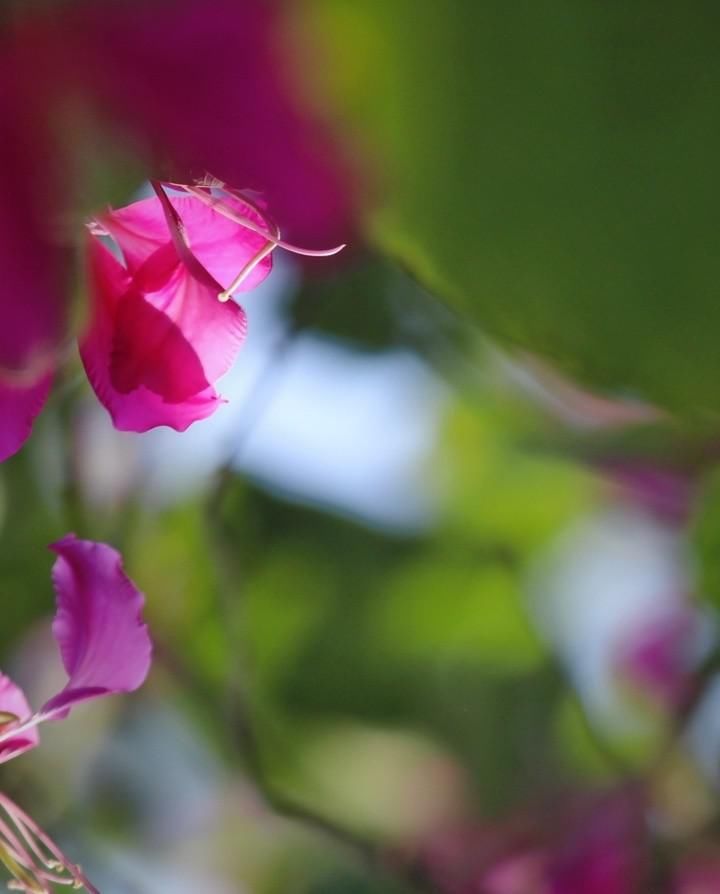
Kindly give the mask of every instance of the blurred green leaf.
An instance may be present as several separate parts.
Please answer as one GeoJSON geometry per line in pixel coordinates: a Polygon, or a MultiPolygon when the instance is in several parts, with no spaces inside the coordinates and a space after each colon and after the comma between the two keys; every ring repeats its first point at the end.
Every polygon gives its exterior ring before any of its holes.
{"type": "Polygon", "coordinates": [[[692,537],[698,562],[698,577],[697,592],[712,603],[715,608],[720,608],[720,471],[715,471],[707,475],[703,483],[702,496],[698,510],[693,522],[692,537]]]}
{"type": "Polygon", "coordinates": [[[302,743],[314,740],[314,727],[344,718],[382,728],[417,730],[450,748],[472,771],[485,804],[498,806],[518,796],[523,785],[540,785],[551,762],[553,703],[562,688],[555,674],[544,665],[544,650],[530,629],[521,606],[519,571],[475,536],[452,544],[447,531],[413,538],[398,538],[306,508],[290,506],[237,483],[242,500],[228,492],[225,537],[245,575],[238,611],[245,617],[244,637],[261,692],[263,747],[274,777],[293,790],[304,791],[297,760],[302,743]]]}
{"type": "Polygon", "coordinates": [[[717,229],[716,159],[720,150],[720,121],[716,108],[720,69],[716,38],[720,16],[716,4],[615,4],[553,0],[549,3],[458,0],[437,4],[397,0],[307,0],[318,32],[327,38],[333,93],[352,134],[361,133],[382,165],[383,183],[380,210],[369,223],[378,244],[408,265],[429,286],[505,342],[546,355],[586,382],[635,392],[683,412],[719,407],[720,356],[715,342],[720,323],[720,256],[710,235],[717,229]]]}
{"type": "Polygon", "coordinates": [[[223,627],[224,622],[218,611],[218,576],[211,542],[207,534],[203,507],[193,502],[161,513],[147,512],[138,519],[126,546],[126,559],[136,581],[149,596],[147,610],[151,626],[163,640],[163,647],[171,649],[180,663],[186,663],[206,681],[224,682],[228,667],[228,652],[223,627]]]}
{"type": "Polygon", "coordinates": [[[0,624],[0,648],[4,657],[34,620],[42,616],[51,616],[54,610],[54,599],[50,576],[52,556],[46,547],[65,533],[59,523],[57,513],[53,512],[41,492],[31,451],[27,449],[3,464],[0,476],[0,490],[2,502],[2,522],[0,526],[0,578],[3,584],[2,624],[0,624]]]}
{"type": "Polygon", "coordinates": [[[615,752],[610,749],[598,733],[594,731],[577,698],[569,694],[557,704],[555,723],[558,742],[558,750],[564,755],[570,767],[574,769],[580,778],[588,778],[606,780],[617,776],[618,771],[615,752]]]}
{"type": "Polygon", "coordinates": [[[426,660],[432,662],[450,660],[487,664],[509,671],[530,670],[542,661],[545,651],[526,617],[521,600],[518,576],[502,565],[479,557],[431,553],[426,557],[401,567],[387,578],[381,589],[382,600],[378,608],[377,636],[400,656],[426,660]]]}
{"type": "Polygon", "coordinates": [[[565,524],[590,505],[595,492],[595,484],[591,475],[580,466],[558,454],[534,446],[522,428],[528,423],[508,405],[500,408],[487,404],[473,406],[459,403],[448,417],[444,446],[437,459],[438,474],[445,479],[448,493],[447,506],[449,536],[474,541],[478,550],[485,544],[493,544],[515,561],[523,559],[558,533],[565,524]]]}

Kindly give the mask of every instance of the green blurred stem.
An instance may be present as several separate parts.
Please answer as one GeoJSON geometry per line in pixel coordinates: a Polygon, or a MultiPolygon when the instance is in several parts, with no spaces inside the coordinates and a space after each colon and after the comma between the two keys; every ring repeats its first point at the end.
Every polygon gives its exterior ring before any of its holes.
{"type": "Polygon", "coordinates": [[[80,536],[90,533],[84,499],[78,477],[77,429],[74,423],[74,409],[78,390],[82,382],[82,377],[73,368],[61,368],[55,383],[51,399],[54,403],[62,440],[62,480],[60,496],[64,527],[80,536]]]}

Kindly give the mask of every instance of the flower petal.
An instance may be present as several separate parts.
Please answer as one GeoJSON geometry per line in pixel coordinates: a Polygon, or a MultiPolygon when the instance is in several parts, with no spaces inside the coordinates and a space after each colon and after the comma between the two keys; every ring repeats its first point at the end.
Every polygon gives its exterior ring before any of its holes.
{"type": "MultiPolygon", "coordinates": [[[[228,287],[245,264],[264,247],[266,240],[261,236],[224,216],[195,198],[187,196],[168,195],[169,201],[181,217],[192,252],[200,262],[223,288],[228,287]]],[[[129,272],[134,273],[159,248],[170,241],[167,223],[158,198],[149,198],[100,216],[101,223],[115,239],[123,253],[129,272]]],[[[272,260],[269,254],[255,268],[240,287],[238,291],[248,291],[261,283],[272,270],[272,260]]],[[[264,227],[264,222],[254,209],[237,199],[229,196],[222,200],[234,213],[247,218],[259,226],[264,227]]]]}
{"type": "Polygon", "coordinates": [[[49,547],[59,555],[53,566],[52,576],[57,598],[57,611],[52,626],[65,668],[70,678],[66,687],[43,706],[40,714],[64,717],[72,705],[80,701],[113,693],[134,691],[144,682],[150,667],[152,647],[147,628],[140,617],[145,598],[124,573],[120,553],[105,544],[79,539],[72,533],[49,547]]]}
{"type": "Polygon", "coordinates": [[[30,435],[34,420],[44,405],[48,395],[52,381],[52,374],[43,374],[39,380],[26,386],[6,384],[0,381],[0,438],[0,462],[4,461],[19,450],[30,435]]]}
{"type": "Polygon", "coordinates": [[[18,49],[4,32],[3,50],[0,59],[0,117],[3,134],[0,144],[0,268],[2,325],[0,329],[0,371],[26,375],[33,379],[46,372],[53,363],[58,345],[65,332],[69,302],[66,278],[70,253],[59,245],[54,230],[60,211],[60,197],[65,194],[58,184],[58,153],[51,140],[48,111],[42,89],[37,89],[34,78],[27,76],[18,49]]]}
{"type": "Polygon", "coordinates": [[[110,412],[115,427],[120,430],[142,432],[163,424],[181,432],[194,422],[210,415],[224,402],[209,383],[229,367],[245,332],[245,314],[233,303],[234,311],[217,311],[224,306],[187,276],[175,275],[181,281],[175,293],[171,294],[175,280],[170,276],[164,292],[155,292],[152,297],[160,303],[164,297],[172,303],[179,301],[182,306],[175,309],[183,325],[162,313],[162,308],[149,303],[149,297],[138,292],[130,275],[97,238],[88,237],[87,245],[92,308],[89,327],[80,344],[80,353],[89,379],[100,401],[110,412]],[[212,321],[205,332],[205,317],[194,306],[201,299],[208,303],[211,315],[222,313],[230,323],[227,350],[218,350],[212,321]],[[209,370],[204,368],[197,348],[202,347],[203,356],[214,350],[207,358],[209,370]],[[164,331],[162,351],[153,355],[164,331]],[[197,337],[197,345],[188,339],[185,330],[197,337]],[[149,322],[148,332],[141,328],[149,322]],[[180,290],[184,284],[188,294],[180,290]]]}
{"type": "MultiPolygon", "coordinates": [[[[5,724],[16,719],[20,721],[24,721],[31,717],[32,712],[23,691],[11,680],[6,676],[0,674],[0,732],[5,724]]],[[[0,742],[0,763],[7,761],[38,745],[39,741],[39,735],[36,727],[31,727],[20,732],[15,736],[0,742]]]]}

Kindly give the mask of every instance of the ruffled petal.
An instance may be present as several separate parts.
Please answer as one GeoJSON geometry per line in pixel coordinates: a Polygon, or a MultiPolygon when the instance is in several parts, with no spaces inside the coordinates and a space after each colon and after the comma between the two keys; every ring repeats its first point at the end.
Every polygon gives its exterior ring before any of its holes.
{"type": "Polygon", "coordinates": [[[26,386],[5,384],[0,380],[0,462],[4,461],[19,450],[30,435],[34,420],[44,405],[49,393],[52,381],[52,374],[43,374],[39,380],[26,386]]]}
{"type": "Polygon", "coordinates": [[[54,718],[64,717],[72,706],[81,701],[108,694],[134,691],[144,682],[150,667],[152,647],[147,628],[141,617],[144,597],[122,570],[122,560],[118,552],[105,544],[82,540],[71,534],[49,546],[59,556],[53,565],[52,577],[57,599],[57,609],[52,627],[69,680],[65,688],[44,705],[40,714],[54,718]]]}
{"type": "MultiPolygon", "coordinates": [[[[193,197],[170,195],[169,200],[180,216],[193,254],[223,288],[227,288],[244,266],[264,247],[266,240],[255,232],[229,219],[193,197]]],[[[114,238],[122,251],[129,271],[134,274],[157,249],[168,243],[170,238],[164,213],[158,199],[152,197],[100,216],[103,225],[114,238]]],[[[272,270],[272,260],[269,254],[253,270],[239,287],[238,291],[248,291],[261,283],[272,270]]],[[[233,212],[264,228],[264,222],[254,209],[234,197],[227,197],[222,200],[233,212]]]]}
{"type": "Polygon", "coordinates": [[[194,422],[210,415],[224,402],[210,383],[230,366],[245,332],[245,314],[234,303],[229,314],[221,310],[225,306],[181,270],[179,262],[165,283],[165,289],[148,295],[139,294],[129,273],[97,239],[88,236],[89,277],[92,307],[89,327],[80,344],[80,352],[89,380],[99,399],[110,413],[115,427],[120,430],[142,432],[163,424],[181,432],[194,422]],[[219,349],[213,336],[215,316],[222,312],[230,323],[227,350],[219,349]],[[208,304],[210,321],[205,332],[206,316],[201,308],[208,304]],[[166,304],[171,304],[175,318],[164,313],[166,304]],[[203,356],[207,361],[207,370],[203,364],[203,356]]]}
{"type": "MultiPolygon", "coordinates": [[[[6,724],[16,720],[22,722],[30,718],[32,712],[23,691],[11,680],[6,675],[0,675],[0,732],[6,724]]],[[[7,761],[37,746],[39,742],[39,735],[36,727],[30,727],[21,731],[15,736],[6,739],[0,743],[0,763],[7,761]]]]}

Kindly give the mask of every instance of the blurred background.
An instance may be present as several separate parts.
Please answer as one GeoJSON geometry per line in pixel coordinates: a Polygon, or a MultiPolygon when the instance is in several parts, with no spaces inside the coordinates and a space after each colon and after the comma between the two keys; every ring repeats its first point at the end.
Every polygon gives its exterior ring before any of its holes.
{"type": "MultiPolygon", "coordinates": [[[[39,705],[61,674],[47,623],[54,609],[45,546],[67,530],[116,545],[146,598],[156,653],[151,677],[140,693],[75,709],[71,722],[43,729],[43,747],[0,769],[2,788],[54,835],[104,894],[179,892],[263,894],[713,894],[720,891],[720,660],[717,605],[720,598],[720,478],[715,468],[720,381],[716,178],[719,14],[715,5],[548,3],[299,0],[278,6],[274,24],[298,108],[319,115],[354,170],[350,246],[336,263],[303,263],[278,252],[271,277],[241,298],[250,326],[239,360],[217,386],[229,402],[185,432],[117,433],[71,356],[27,445],[0,469],[0,578],[3,583],[1,665],[39,705]]],[[[72,120],[68,96],[52,105],[84,173],[72,213],[137,199],[149,172],[142,140],[118,118],[119,139],[96,112],[72,120]]],[[[62,36],[83,2],[39,5],[28,22],[62,36]]],[[[128,31],[128,55],[139,64],[149,10],[172,35],[172,5],[155,0],[128,31]]],[[[21,32],[27,13],[7,3],[5,51],[21,32]]],[[[229,14],[239,29],[255,4],[237,3],[229,14]]],[[[82,277],[72,292],[82,320],[82,277]]],[[[256,83],[247,73],[236,89],[251,93],[256,83]]],[[[218,28],[227,22],[228,4],[218,3],[218,28]]],[[[202,12],[212,32],[214,0],[202,12]]]]}

